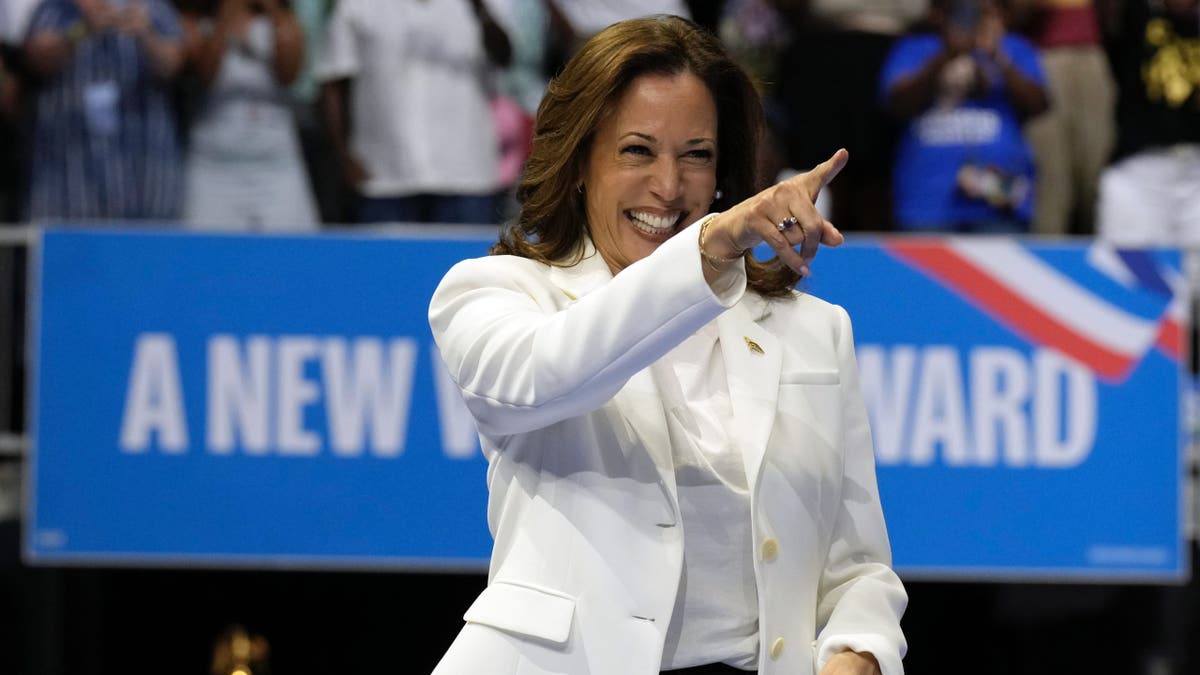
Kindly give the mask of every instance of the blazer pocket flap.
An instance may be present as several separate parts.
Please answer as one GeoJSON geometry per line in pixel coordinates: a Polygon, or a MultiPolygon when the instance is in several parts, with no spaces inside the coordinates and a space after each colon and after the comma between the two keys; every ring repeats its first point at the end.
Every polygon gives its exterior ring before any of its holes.
{"type": "Polygon", "coordinates": [[[780,384],[823,384],[830,385],[839,384],[840,380],[840,374],[836,371],[798,371],[781,373],[780,384]]]}
{"type": "Polygon", "coordinates": [[[485,625],[505,631],[542,639],[558,644],[565,644],[569,636],[575,605],[575,599],[559,592],[515,583],[497,581],[489,585],[469,608],[464,616],[464,621],[485,625]]]}

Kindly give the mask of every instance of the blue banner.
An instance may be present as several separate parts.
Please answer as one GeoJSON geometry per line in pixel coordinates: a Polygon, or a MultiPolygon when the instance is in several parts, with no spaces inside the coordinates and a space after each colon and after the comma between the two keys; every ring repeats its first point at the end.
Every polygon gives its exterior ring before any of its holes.
{"type": "MultiPolygon", "coordinates": [[[[469,416],[439,362],[426,321],[428,299],[444,272],[458,260],[483,254],[494,235],[376,237],[364,235],[262,236],[53,229],[43,233],[36,270],[35,382],[27,558],[44,563],[260,565],[326,568],[485,569],[491,543],[486,526],[485,468],[469,416]]],[[[1096,245],[1028,243],[1005,239],[886,239],[823,250],[807,290],[846,307],[854,319],[862,380],[875,437],[880,484],[897,567],[904,574],[931,578],[1174,579],[1184,575],[1180,393],[1186,299],[1177,252],[1117,251],[1096,245]]]]}
{"type": "Polygon", "coordinates": [[[244,564],[272,563],[301,566],[484,568],[491,546],[486,524],[486,469],[469,415],[434,351],[427,322],[428,300],[444,272],[460,259],[482,255],[495,235],[457,240],[332,236],[252,236],[50,230],[41,238],[32,499],[27,548],[32,560],[244,564]]]}
{"type": "Polygon", "coordinates": [[[1024,242],[1011,238],[896,238],[882,239],[822,252],[809,288],[818,296],[845,306],[853,317],[860,372],[874,437],[880,486],[897,568],[911,577],[1115,580],[1170,580],[1185,577],[1188,564],[1183,538],[1184,462],[1181,406],[1188,297],[1177,251],[1119,251],[1101,244],[1024,242]]]}

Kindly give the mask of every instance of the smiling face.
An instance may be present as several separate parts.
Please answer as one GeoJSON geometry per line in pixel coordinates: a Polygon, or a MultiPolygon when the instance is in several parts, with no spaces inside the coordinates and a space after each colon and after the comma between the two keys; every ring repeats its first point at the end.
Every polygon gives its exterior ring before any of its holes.
{"type": "Polygon", "coordinates": [[[702,80],[688,72],[672,75],[643,75],[634,80],[595,133],[584,173],[587,217],[593,243],[614,273],[653,252],[660,244],[707,213],[716,189],[717,147],[717,110],[712,96],[702,80]]]}

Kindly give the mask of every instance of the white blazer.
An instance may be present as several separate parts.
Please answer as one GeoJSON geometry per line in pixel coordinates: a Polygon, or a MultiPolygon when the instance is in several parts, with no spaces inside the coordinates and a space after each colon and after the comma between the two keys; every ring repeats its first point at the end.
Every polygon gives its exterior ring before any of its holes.
{"type": "Polygon", "coordinates": [[[850,323],[845,310],[807,295],[770,300],[745,291],[744,269],[725,274],[732,286],[718,295],[704,282],[695,224],[613,278],[595,249],[578,265],[557,268],[519,257],[499,256],[463,261],[448,272],[432,298],[430,320],[436,342],[477,423],[488,464],[488,522],[495,541],[487,587],[465,614],[466,624],[435,670],[435,675],[657,675],[681,575],[684,544],[666,421],[684,401],[672,378],[659,377],[657,361],[704,324],[717,319],[735,424],[731,434],[740,447],[749,481],[759,607],[759,672],[770,675],[814,675],[833,654],[846,648],[874,653],[885,675],[900,675],[906,644],[899,624],[908,596],[890,565],[890,550],[877,490],[870,433],[859,387],[850,323]]]}

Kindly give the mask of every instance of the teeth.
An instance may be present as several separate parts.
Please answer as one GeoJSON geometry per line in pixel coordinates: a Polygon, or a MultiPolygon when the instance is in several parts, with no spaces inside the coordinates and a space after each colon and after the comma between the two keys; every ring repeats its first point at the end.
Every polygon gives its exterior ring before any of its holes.
{"type": "Polygon", "coordinates": [[[663,216],[659,216],[649,213],[630,211],[629,215],[632,222],[639,229],[649,234],[656,235],[668,234],[672,231],[679,218],[679,213],[663,216]]]}

